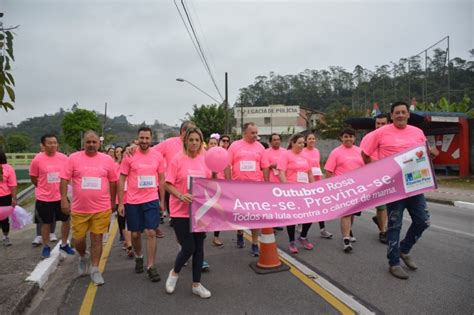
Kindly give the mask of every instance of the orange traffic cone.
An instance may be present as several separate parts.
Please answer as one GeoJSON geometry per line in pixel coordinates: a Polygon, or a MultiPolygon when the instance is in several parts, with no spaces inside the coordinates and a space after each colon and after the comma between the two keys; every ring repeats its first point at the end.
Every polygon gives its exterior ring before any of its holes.
{"type": "Polygon", "coordinates": [[[278,255],[277,246],[275,236],[272,228],[264,228],[260,237],[260,250],[259,259],[257,263],[251,263],[250,265],[255,272],[261,274],[271,273],[289,270],[289,267],[281,262],[278,255]]]}

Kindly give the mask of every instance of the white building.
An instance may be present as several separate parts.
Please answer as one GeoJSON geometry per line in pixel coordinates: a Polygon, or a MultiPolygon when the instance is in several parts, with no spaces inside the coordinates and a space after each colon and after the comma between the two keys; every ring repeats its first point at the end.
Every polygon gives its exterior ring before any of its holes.
{"type": "Polygon", "coordinates": [[[315,128],[319,119],[322,115],[321,112],[300,107],[299,105],[273,105],[258,107],[234,107],[234,117],[236,121],[236,125],[234,132],[239,135],[241,134],[242,127],[245,123],[254,122],[258,127],[258,134],[261,136],[268,136],[273,133],[277,133],[283,135],[291,135],[298,132],[301,132],[309,128],[315,128]]]}

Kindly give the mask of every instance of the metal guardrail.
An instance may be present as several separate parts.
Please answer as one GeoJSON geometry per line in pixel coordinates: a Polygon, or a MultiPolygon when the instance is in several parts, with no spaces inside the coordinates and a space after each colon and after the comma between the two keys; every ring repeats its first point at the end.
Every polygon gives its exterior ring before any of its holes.
{"type": "Polygon", "coordinates": [[[17,197],[17,202],[19,203],[25,200],[31,196],[34,192],[35,190],[35,186],[33,185],[31,185],[29,186],[18,194],[17,197]]]}
{"type": "Polygon", "coordinates": [[[14,167],[18,165],[29,165],[37,153],[8,153],[6,154],[8,162],[8,163],[14,167]]]}

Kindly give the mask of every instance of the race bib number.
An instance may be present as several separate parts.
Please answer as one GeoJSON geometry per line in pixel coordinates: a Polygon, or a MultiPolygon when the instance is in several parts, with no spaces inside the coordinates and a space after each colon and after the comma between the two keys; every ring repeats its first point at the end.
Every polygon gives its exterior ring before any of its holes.
{"type": "Polygon", "coordinates": [[[81,188],[84,190],[101,190],[101,178],[97,177],[83,177],[82,180],[81,184],[81,188]]]}
{"type": "Polygon", "coordinates": [[[297,172],[297,182],[302,183],[307,183],[309,182],[308,175],[306,172],[297,172]]]}
{"type": "Polygon", "coordinates": [[[240,161],[240,171],[243,172],[251,172],[256,171],[256,162],[254,161],[240,161]]]}
{"type": "Polygon", "coordinates": [[[47,183],[51,183],[49,184],[55,183],[59,183],[60,181],[59,172],[50,172],[52,173],[47,173],[47,183]]]}
{"type": "Polygon", "coordinates": [[[312,167],[312,175],[315,176],[321,176],[323,175],[321,170],[320,167],[312,167]]]}
{"type": "Polygon", "coordinates": [[[190,190],[191,186],[192,177],[193,178],[207,178],[203,175],[188,175],[187,180],[187,187],[188,191],[190,190]]]}
{"type": "Polygon", "coordinates": [[[154,176],[138,176],[138,187],[139,189],[146,188],[156,188],[156,177],[154,176]]]}

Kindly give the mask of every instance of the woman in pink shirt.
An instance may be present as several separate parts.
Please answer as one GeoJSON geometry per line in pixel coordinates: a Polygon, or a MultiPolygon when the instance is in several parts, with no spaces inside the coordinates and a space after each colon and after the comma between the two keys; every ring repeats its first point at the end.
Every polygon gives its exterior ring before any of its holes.
{"type": "MultiPolygon", "coordinates": [[[[305,141],[304,135],[300,134],[296,134],[291,137],[288,151],[283,152],[278,160],[277,167],[279,171],[279,178],[282,183],[306,183],[313,182],[314,180],[308,160],[302,153],[304,147],[305,141]]],[[[313,244],[307,240],[307,235],[312,223],[305,223],[299,238],[298,239],[305,249],[309,250],[313,249],[313,244]]],[[[296,225],[291,225],[287,227],[290,244],[289,245],[289,249],[291,253],[299,253],[295,243],[295,233],[296,225]]]]}
{"type": "MultiPolygon", "coordinates": [[[[7,159],[6,154],[2,151],[0,151],[0,207],[9,206],[15,207],[17,203],[16,193],[17,191],[17,184],[16,175],[13,167],[7,164],[7,159]]],[[[3,246],[11,246],[10,240],[8,236],[10,228],[9,219],[8,217],[0,222],[3,234],[3,246]]]]}
{"type": "MultiPolygon", "coordinates": [[[[320,166],[320,153],[316,146],[317,139],[315,133],[308,133],[305,138],[306,146],[303,150],[303,154],[306,156],[309,161],[313,176],[316,182],[317,181],[322,179],[322,172],[320,166]]],[[[320,220],[319,224],[321,237],[330,239],[334,236],[330,232],[325,229],[325,222],[320,220]]]]}
{"type": "MultiPolygon", "coordinates": [[[[131,239],[131,232],[127,230],[126,225],[126,216],[121,216],[117,213],[117,220],[119,228],[120,237],[120,241],[123,242],[123,249],[126,250],[128,258],[134,258],[134,253],[132,248],[131,239]]],[[[115,147],[114,154],[114,159],[116,163],[117,171],[117,176],[120,177],[120,166],[123,159],[123,154],[122,154],[124,150],[130,146],[126,145],[124,149],[120,146],[115,147]]],[[[123,200],[124,198],[124,204],[128,203],[127,202],[126,191],[127,190],[125,185],[123,200]]],[[[117,195],[116,202],[117,205],[115,210],[117,212],[118,202],[118,197],[117,195]]]]}
{"type": "MultiPolygon", "coordinates": [[[[230,138],[228,135],[221,135],[219,139],[218,145],[223,148],[227,150],[229,147],[231,143],[230,138]]],[[[213,244],[214,246],[221,247],[225,244],[219,239],[220,231],[215,231],[214,233],[213,244]]],[[[220,179],[225,179],[224,172],[222,171],[217,174],[217,178],[220,179]]]]}
{"type": "Polygon", "coordinates": [[[189,205],[192,201],[192,196],[189,191],[192,177],[198,177],[211,178],[211,172],[207,167],[204,159],[203,136],[199,128],[194,127],[187,130],[183,140],[183,151],[175,156],[172,160],[167,170],[165,187],[170,194],[170,216],[173,222],[173,227],[181,249],[176,258],[174,268],[170,271],[165,286],[166,292],[170,294],[174,292],[180,271],[192,255],[192,275],[193,281],[192,288],[192,292],[202,298],[210,298],[212,293],[201,284],[201,277],[204,255],[204,245],[205,233],[194,233],[190,231],[189,205]]]}

